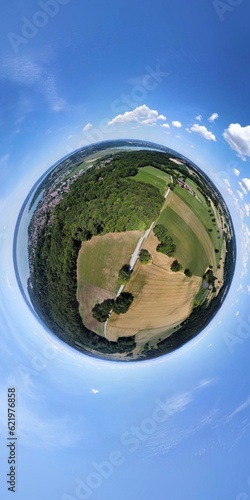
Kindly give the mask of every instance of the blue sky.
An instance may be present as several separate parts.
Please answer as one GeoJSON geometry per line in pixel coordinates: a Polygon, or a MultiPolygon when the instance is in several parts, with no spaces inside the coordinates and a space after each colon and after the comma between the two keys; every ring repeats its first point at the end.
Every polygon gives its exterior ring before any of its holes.
{"type": "Polygon", "coordinates": [[[249,5],[247,1],[176,0],[135,2],[118,0],[83,2],[73,0],[15,1],[1,5],[0,64],[0,263],[0,305],[1,348],[0,420],[1,448],[0,494],[4,500],[9,498],[6,480],[8,469],[6,400],[8,387],[15,385],[18,393],[17,412],[18,429],[17,482],[16,500],[74,500],[85,498],[96,500],[136,499],[180,500],[184,497],[193,500],[250,500],[249,442],[250,432],[250,388],[249,369],[250,325],[249,306],[250,278],[248,269],[250,193],[249,36],[249,5]],[[222,308],[204,332],[192,342],[172,355],[132,365],[118,364],[85,358],[43,330],[24,303],[15,279],[11,249],[14,227],[24,199],[38,178],[55,162],[77,148],[91,143],[114,138],[144,139],[168,146],[187,156],[208,174],[221,191],[231,211],[236,232],[238,253],[236,271],[232,287],[222,308]],[[158,413],[159,405],[166,409],[158,413]]]}

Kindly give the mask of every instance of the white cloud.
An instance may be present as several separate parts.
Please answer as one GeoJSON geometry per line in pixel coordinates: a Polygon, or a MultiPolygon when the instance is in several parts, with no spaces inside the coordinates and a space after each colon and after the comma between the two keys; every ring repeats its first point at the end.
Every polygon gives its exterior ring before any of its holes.
{"type": "Polygon", "coordinates": [[[244,186],[246,191],[250,191],[250,179],[248,178],[243,178],[241,182],[242,182],[243,186],[244,186]]]}
{"type": "Polygon", "coordinates": [[[243,200],[244,195],[241,191],[237,190],[237,193],[241,200],[243,200]]]}
{"type": "Polygon", "coordinates": [[[208,119],[208,121],[213,122],[217,119],[218,119],[219,116],[218,113],[213,113],[208,119]]]}
{"type": "Polygon", "coordinates": [[[208,131],[206,127],[198,124],[193,124],[190,130],[193,132],[197,133],[207,140],[211,140],[216,141],[216,137],[215,136],[212,132],[208,131]]]}
{"type": "Polygon", "coordinates": [[[231,148],[238,153],[238,155],[242,160],[246,161],[246,156],[250,156],[250,125],[243,127],[238,123],[231,123],[228,128],[224,130],[223,136],[231,148]]]}
{"type": "MultiPolygon", "coordinates": [[[[131,111],[125,112],[124,114],[120,114],[115,117],[110,121],[108,123],[109,126],[120,123],[122,124],[131,123],[135,122],[143,125],[147,125],[151,126],[156,124],[157,120],[163,120],[163,115],[159,115],[158,111],[151,109],[145,104],[138,107],[131,111]]],[[[164,120],[166,119],[164,116],[164,120]]]]}
{"type": "Polygon", "coordinates": [[[240,405],[228,416],[228,420],[231,420],[236,414],[240,413],[246,409],[250,406],[250,396],[240,405]]]}
{"type": "Polygon", "coordinates": [[[234,168],[233,171],[233,173],[237,176],[239,176],[240,172],[238,169],[234,168]]]}
{"type": "Polygon", "coordinates": [[[250,203],[245,203],[244,206],[245,211],[247,218],[250,214],[250,203]]]}
{"type": "Polygon", "coordinates": [[[181,128],[182,126],[181,122],[177,120],[176,121],[172,121],[172,125],[176,128],[181,128]]]}
{"type": "Polygon", "coordinates": [[[157,119],[160,120],[166,121],[165,120],[167,119],[166,116],[162,115],[159,115],[157,119]]]}
{"type": "Polygon", "coordinates": [[[93,388],[89,391],[93,394],[98,394],[99,392],[99,390],[94,388],[93,388]]]}
{"type": "Polygon", "coordinates": [[[160,126],[167,129],[171,128],[169,127],[171,126],[167,123],[165,123],[160,126]]]}
{"type": "Polygon", "coordinates": [[[231,187],[230,183],[228,179],[224,178],[223,180],[225,184],[228,188],[232,188],[231,187]]]}
{"type": "Polygon", "coordinates": [[[90,123],[88,123],[84,126],[83,131],[88,131],[94,126],[90,123]]]}
{"type": "Polygon", "coordinates": [[[243,182],[240,182],[238,183],[244,194],[247,194],[247,190],[246,189],[242,183],[243,182]]]}
{"type": "Polygon", "coordinates": [[[194,118],[198,121],[202,121],[202,115],[198,115],[194,118]]]}

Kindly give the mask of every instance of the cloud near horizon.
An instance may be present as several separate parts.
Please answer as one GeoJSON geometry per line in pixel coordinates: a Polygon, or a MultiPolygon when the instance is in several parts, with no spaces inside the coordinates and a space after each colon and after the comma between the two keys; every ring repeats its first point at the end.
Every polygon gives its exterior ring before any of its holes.
{"type": "Polygon", "coordinates": [[[111,126],[115,124],[119,124],[134,123],[132,122],[138,123],[142,125],[147,125],[151,126],[156,124],[157,120],[166,120],[166,117],[158,112],[157,110],[150,109],[147,105],[143,105],[138,107],[131,111],[126,112],[118,115],[108,122],[108,125],[111,126]]]}
{"type": "Polygon", "coordinates": [[[224,130],[223,136],[227,143],[228,143],[232,150],[234,150],[243,161],[246,161],[246,157],[250,157],[250,125],[243,127],[238,123],[231,123],[228,128],[224,130]]]}
{"type": "Polygon", "coordinates": [[[190,129],[191,132],[193,132],[197,133],[205,139],[207,140],[211,140],[216,141],[216,139],[215,135],[204,126],[197,124],[193,124],[191,128],[190,129]]]}

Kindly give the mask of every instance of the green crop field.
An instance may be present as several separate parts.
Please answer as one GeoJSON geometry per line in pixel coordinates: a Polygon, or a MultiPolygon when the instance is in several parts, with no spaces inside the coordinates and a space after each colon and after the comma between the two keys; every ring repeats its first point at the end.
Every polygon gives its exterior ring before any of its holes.
{"type": "MultiPolygon", "coordinates": [[[[219,234],[217,231],[217,225],[213,225],[212,219],[215,215],[210,216],[209,211],[210,207],[206,204],[205,199],[201,193],[198,193],[199,199],[202,200],[202,203],[200,202],[185,189],[177,186],[174,191],[176,195],[178,195],[193,211],[201,221],[211,240],[215,248],[221,250],[223,238],[222,237],[218,238],[219,234]],[[212,232],[209,232],[208,229],[212,229],[212,232]]],[[[191,182],[187,178],[187,184],[194,189],[195,183],[191,182]]]]}
{"type": "Polygon", "coordinates": [[[201,276],[204,274],[205,270],[210,263],[208,258],[201,243],[188,224],[168,206],[164,209],[157,222],[166,226],[176,245],[176,250],[175,254],[177,258],[184,268],[182,269],[189,268],[195,276],[201,276]]]}
{"type": "Polygon", "coordinates": [[[159,189],[160,193],[164,196],[167,190],[167,186],[170,181],[171,183],[171,176],[168,174],[154,167],[149,166],[143,167],[139,168],[138,174],[135,176],[130,178],[136,181],[145,183],[150,184],[154,186],[159,189]]]}

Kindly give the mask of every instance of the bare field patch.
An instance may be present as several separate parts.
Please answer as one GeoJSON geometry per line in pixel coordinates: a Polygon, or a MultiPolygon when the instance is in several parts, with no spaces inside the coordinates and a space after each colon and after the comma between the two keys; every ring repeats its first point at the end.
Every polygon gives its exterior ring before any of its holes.
{"type": "Polygon", "coordinates": [[[143,243],[142,248],[145,248],[150,254],[152,258],[152,263],[156,266],[161,267],[165,269],[170,271],[170,267],[175,258],[176,257],[169,257],[161,252],[157,252],[156,247],[158,246],[159,242],[158,238],[155,235],[153,229],[152,229],[148,237],[143,243]]]}
{"type": "Polygon", "coordinates": [[[145,266],[137,263],[135,267],[133,275],[130,281],[126,286],[126,290],[134,295],[134,300],[129,310],[126,314],[117,315],[112,313],[108,323],[107,335],[109,339],[115,341],[118,337],[134,335],[143,330],[149,330],[166,327],[174,324],[179,323],[189,316],[192,308],[194,298],[200,287],[201,278],[196,277],[188,278],[181,272],[177,273],[164,269],[153,264],[149,264],[145,266]]]}
{"type": "Polygon", "coordinates": [[[105,235],[92,237],[92,239],[83,243],[78,256],[77,269],[77,299],[79,303],[79,310],[85,326],[89,329],[99,334],[104,335],[104,324],[99,322],[92,317],[92,309],[96,303],[100,303],[108,298],[114,298],[119,288],[118,279],[118,274],[121,267],[126,263],[128,263],[136,245],[142,234],[139,230],[117,233],[109,233],[105,235]]]}
{"type": "Polygon", "coordinates": [[[101,323],[94,319],[92,315],[92,309],[97,302],[101,302],[109,298],[113,298],[113,294],[107,290],[88,283],[86,283],[78,287],[77,294],[77,299],[80,305],[79,310],[81,316],[84,324],[87,328],[99,334],[104,336],[104,323],[101,323]]]}
{"type": "Polygon", "coordinates": [[[77,271],[77,276],[78,286],[87,282],[98,287],[108,290],[115,294],[119,288],[117,281],[120,268],[129,261],[138,241],[143,233],[139,231],[127,231],[129,232],[111,233],[101,236],[94,236],[88,241],[83,242],[78,256],[77,271]]]}

